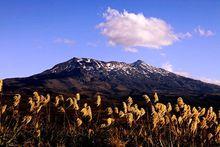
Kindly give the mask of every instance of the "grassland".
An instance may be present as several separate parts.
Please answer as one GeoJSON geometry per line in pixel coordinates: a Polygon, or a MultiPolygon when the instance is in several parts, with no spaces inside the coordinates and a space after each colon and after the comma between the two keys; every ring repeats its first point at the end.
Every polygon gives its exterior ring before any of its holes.
{"type": "Polygon", "coordinates": [[[143,107],[138,106],[131,97],[121,104],[116,104],[106,105],[99,94],[93,101],[86,102],[80,99],[80,94],[78,93],[73,97],[66,98],[60,95],[53,98],[48,95],[44,96],[39,94],[38,92],[34,92],[32,97],[27,98],[17,94],[10,100],[5,103],[1,103],[0,145],[5,146],[17,146],[21,145],[28,146],[165,146],[208,146],[216,146],[220,145],[220,113],[213,109],[212,107],[208,108],[192,107],[184,103],[183,98],[178,98],[175,105],[160,103],[157,93],[151,98],[146,95],[143,96],[143,107]]]}

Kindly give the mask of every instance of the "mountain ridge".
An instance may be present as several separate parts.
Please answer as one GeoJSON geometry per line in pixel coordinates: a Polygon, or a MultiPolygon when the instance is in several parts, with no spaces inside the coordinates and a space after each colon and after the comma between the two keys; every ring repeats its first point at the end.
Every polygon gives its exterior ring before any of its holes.
{"type": "Polygon", "coordinates": [[[75,57],[67,61],[57,64],[51,68],[40,73],[26,78],[13,78],[4,80],[4,88],[3,86],[4,93],[23,93],[37,91],[70,95],[74,93],[79,92],[86,96],[90,97],[94,95],[98,92],[107,97],[124,97],[129,95],[140,96],[146,93],[158,92],[161,96],[170,96],[175,97],[179,96],[188,97],[199,97],[206,98],[211,95],[215,95],[220,96],[220,86],[181,76],[161,68],[157,68],[148,64],[141,60],[138,60],[132,63],[112,61],[107,62],[90,58],[77,58],[75,57]]]}

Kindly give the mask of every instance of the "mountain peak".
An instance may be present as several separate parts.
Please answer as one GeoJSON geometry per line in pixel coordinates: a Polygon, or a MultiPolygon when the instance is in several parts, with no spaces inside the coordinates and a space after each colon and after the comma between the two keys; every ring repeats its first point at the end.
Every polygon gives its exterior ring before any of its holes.
{"type": "Polygon", "coordinates": [[[137,65],[146,64],[143,60],[138,60],[132,63],[133,65],[137,65]]]}
{"type": "Polygon", "coordinates": [[[132,67],[140,68],[143,69],[156,70],[157,68],[152,66],[152,65],[146,63],[142,60],[138,60],[130,64],[132,67]]]}
{"type": "Polygon", "coordinates": [[[212,94],[220,94],[220,87],[215,85],[204,83],[200,81],[187,78],[172,73],[160,68],[157,68],[148,64],[141,60],[138,60],[130,64],[123,62],[111,61],[107,62],[89,58],[73,58],[70,60],[56,65],[52,68],[47,70],[42,73],[31,76],[31,77],[15,79],[10,79],[4,80],[6,87],[3,89],[13,89],[13,91],[17,93],[17,92],[27,90],[31,88],[38,90],[47,90],[53,93],[62,93],[71,94],[74,92],[83,92],[87,96],[91,96],[98,91],[99,92],[110,97],[123,97],[129,95],[141,95],[142,93],[155,91],[156,90],[164,95],[183,96],[187,93],[188,96],[198,96],[212,94]]]}

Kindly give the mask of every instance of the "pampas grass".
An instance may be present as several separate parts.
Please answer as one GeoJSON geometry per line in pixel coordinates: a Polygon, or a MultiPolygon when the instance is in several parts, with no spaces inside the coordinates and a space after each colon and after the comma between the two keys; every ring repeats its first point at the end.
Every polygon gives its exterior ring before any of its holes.
{"type": "Polygon", "coordinates": [[[98,94],[96,104],[98,108],[101,104],[101,96],[99,95],[98,94]]]}
{"type": "Polygon", "coordinates": [[[3,82],[4,81],[0,79],[0,92],[2,92],[3,82]]]}
{"type": "Polygon", "coordinates": [[[72,98],[70,97],[66,99],[61,95],[54,97],[40,95],[38,92],[34,92],[32,97],[29,98],[27,102],[22,100],[26,99],[17,94],[14,97],[12,103],[2,104],[1,109],[0,146],[17,146],[27,144],[34,146],[45,146],[49,144],[52,146],[63,146],[67,145],[76,146],[117,146],[121,145],[126,146],[180,146],[180,144],[187,146],[218,146],[220,143],[220,111],[216,110],[212,107],[208,108],[196,107],[191,106],[185,103],[182,98],[178,98],[175,104],[160,102],[158,94],[154,93],[152,99],[146,95],[143,96],[143,101],[139,104],[130,96],[126,101],[109,105],[103,101],[100,95],[92,102],[81,99],[79,92],[72,98]],[[20,109],[20,107],[27,107],[26,111],[20,109]]]}

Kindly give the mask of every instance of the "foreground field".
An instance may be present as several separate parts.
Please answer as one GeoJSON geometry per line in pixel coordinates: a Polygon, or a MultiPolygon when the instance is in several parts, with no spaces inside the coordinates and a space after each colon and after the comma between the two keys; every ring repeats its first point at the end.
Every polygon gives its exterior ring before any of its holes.
{"type": "Polygon", "coordinates": [[[195,107],[185,104],[182,98],[177,98],[177,105],[166,104],[160,103],[156,92],[151,99],[146,95],[143,96],[143,107],[136,105],[134,100],[130,97],[126,101],[121,104],[114,104],[108,105],[103,102],[100,95],[92,102],[85,102],[85,100],[80,100],[80,93],[71,98],[65,98],[61,95],[53,98],[49,95],[43,96],[34,91],[32,98],[23,98],[18,94],[10,101],[1,105],[0,143],[0,145],[17,146],[17,145],[32,146],[154,146],[178,146],[182,145],[189,146],[216,146],[220,145],[220,113],[215,110],[211,107],[207,109],[205,108],[195,107]]]}

